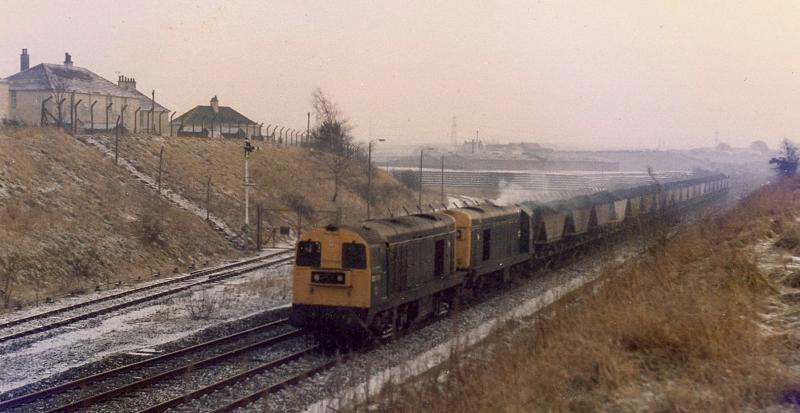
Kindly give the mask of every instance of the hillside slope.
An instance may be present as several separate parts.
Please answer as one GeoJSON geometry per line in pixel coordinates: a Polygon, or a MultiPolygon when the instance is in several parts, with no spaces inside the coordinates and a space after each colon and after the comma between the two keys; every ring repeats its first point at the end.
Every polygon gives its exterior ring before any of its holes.
{"type": "Polygon", "coordinates": [[[98,283],[148,276],[151,271],[169,272],[177,267],[183,270],[192,262],[201,262],[239,254],[216,232],[201,219],[162,200],[124,170],[114,166],[113,161],[58,130],[33,128],[29,129],[0,129],[0,291],[0,308],[7,304],[6,293],[15,301],[87,289],[98,283]]]}
{"type": "MultiPolygon", "coordinates": [[[[249,163],[250,180],[253,184],[250,194],[250,224],[252,229],[256,221],[256,205],[262,205],[266,238],[270,228],[284,226],[295,227],[299,219],[303,228],[335,221],[335,210],[341,207],[342,223],[353,223],[366,218],[366,189],[367,185],[366,162],[354,162],[343,177],[337,200],[333,203],[334,185],[330,170],[326,168],[324,160],[305,148],[267,145],[256,141],[254,145],[261,145],[261,149],[252,153],[249,163]]],[[[199,205],[205,205],[207,198],[207,183],[210,178],[210,210],[225,221],[230,228],[240,231],[244,224],[244,194],[243,185],[244,169],[242,141],[237,140],[177,137],[132,136],[121,139],[120,155],[151,176],[158,175],[159,151],[164,147],[162,185],[175,191],[199,205]]],[[[372,217],[388,216],[388,207],[398,214],[401,204],[409,208],[417,203],[414,194],[388,174],[375,168],[373,172],[372,191],[373,206],[372,217]]],[[[113,139],[105,138],[106,145],[113,146],[113,139]]]]}
{"type": "Polygon", "coordinates": [[[800,401],[799,325],[800,249],[800,181],[790,181],[763,187],[720,216],[708,216],[671,237],[658,236],[656,245],[647,255],[604,267],[602,282],[584,287],[533,317],[505,325],[473,349],[454,349],[449,361],[412,382],[394,386],[370,400],[371,405],[354,406],[344,411],[434,411],[441,412],[680,411],[795,411],[800,401]]]}

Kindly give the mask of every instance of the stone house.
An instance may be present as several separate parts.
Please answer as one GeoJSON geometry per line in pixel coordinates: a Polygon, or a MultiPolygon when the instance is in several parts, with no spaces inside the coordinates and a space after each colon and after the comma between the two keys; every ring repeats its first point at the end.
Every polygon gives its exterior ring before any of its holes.
{"type": "Polygon", "coordinates": [[[260,125],[230,107],[219,106],[219,99],[215,95],[210,101],[210,106],[197,106],[172,121],[172,128],[176,131],[178,136],[191,136],[237,138],[250,138],[256,136],[261,136],[260,125]]]}
{"type": "Polygon", "coordinates": [[[6,78],[7,88],[7,98],[3,100],[3,86],[0,84],[0,101],[8,102],[6,111],[0,103],[0,117],[27,125],[54,125],[61,124],[69,128],[75,127],[79,132],[104,131],[113,130],[118,118],[128,132],[149,131],[154,134],[169,130],[169,110],[160,105],[136,90],[135,80],[120,76],[117,85],[83,67],[74,66],[70,54],[66,53],[63,65],[43,63],[28,68],[29,56],[24,48],[20,57],[20,72],[6,78]]]}

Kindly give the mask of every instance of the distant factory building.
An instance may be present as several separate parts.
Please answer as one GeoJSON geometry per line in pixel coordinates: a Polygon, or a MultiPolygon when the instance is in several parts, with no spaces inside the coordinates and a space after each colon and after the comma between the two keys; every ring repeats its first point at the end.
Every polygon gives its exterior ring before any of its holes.
{"type": "Polygon", "coordinates": [[[0,118],[26,125],[61,125],[79,132],[103,131],[114,130],[118,118],[126,130],[133,132],[146,132],[158,134],[169,131],[169,110],[136,90],[136,80],[120,76],[116,84],[82,67],[74,66],[71,56],[66,52],[63,64],[42,63],[30,68],[27,49],[23,49],[20,58],[20,72],[10,76],[0,83],[0,118]]]}
{"type": "Polygon", "coordinates": [[[260,136],[260,125],[232,108],[225,106],[220,106],[218,98],[214,96],[210,101],[210,106],[197,106],[172,121],[172,128],[177,131],[177,136],[197,136],[219,138],[250,138],[254,136],[260,136]]]}

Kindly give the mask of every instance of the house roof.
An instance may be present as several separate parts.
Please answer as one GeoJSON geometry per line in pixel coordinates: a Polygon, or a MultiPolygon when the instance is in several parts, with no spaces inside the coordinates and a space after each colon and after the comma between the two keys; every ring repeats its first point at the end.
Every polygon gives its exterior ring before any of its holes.
{"type": "Polygon", "coordinates": [[[62,88],[68,92],[109,95],[118,97],[139,98],[137,92],[124,89],[94,73],[84,68],[72,66],[42,63],[7,78],[10,90],[23,91],[52,91],[62,88]]]}
{"type": "Polygon", "coordinates": [[[211,106],[201,106],[199,105],[180,116],[174,119],[174,122],[185,124],[211,124],[212,121],[217,123],[221,122],[225,123],[254,124],[258,124],[251,120],[230,107],[222,106],[218,107],[219,111],[215,113],[211,106]]]}
{"type": "MultiPolygon", "coordinates": [[[[43,63],[6,78],[9,84],[9,91],[54,91],[62,87],[67,93],[72,92],[84,94],[95,94],[138,99],[142,110],[149,110],[153,104],[151,98],[134,89],[132,90],[121,87],[87,69],[80,67],[43,63]]],[[[156,102],[155,111],[167,111],[169,110],[156,102]]]]}

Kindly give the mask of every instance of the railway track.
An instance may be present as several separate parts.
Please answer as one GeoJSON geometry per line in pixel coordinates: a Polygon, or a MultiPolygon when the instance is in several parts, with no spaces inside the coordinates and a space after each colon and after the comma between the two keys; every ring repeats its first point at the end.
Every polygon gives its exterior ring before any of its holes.
{"type": "Polygon", "coordinates": [[[259,269],[276,266],[292,260],[292,250],[286,250],[210,268],[194,271],[186,275],[161,282],[73,305],[56,309],[6,322],[0,325],[0,344],[41,333],[46,332],[81,321],[93,318],[142,303],[178,293],[199,285],[212,283],[259,269]]]}
{"type": "Polygon", "coordinates": [[[316,345],[305,345],[302,331],[288,325],[288,319],[279,319],[243,331],[109,370],[0,402],[0,412],[57,412],[98,409],[108,411],[161,411],[181,403],[174,401],[176,395],[184,403],[211,392],[279,367],[313,356],[316,345]],[[183,383],[203,383],[210,382],[187,391],[183,383]],[[271,357],[264,363],[261,357],[271,357]],[[227,376],[223,379],[219,379],[220,374],[227,376]],[[167,391],[172,386],[175,390],[167,391]]]}

